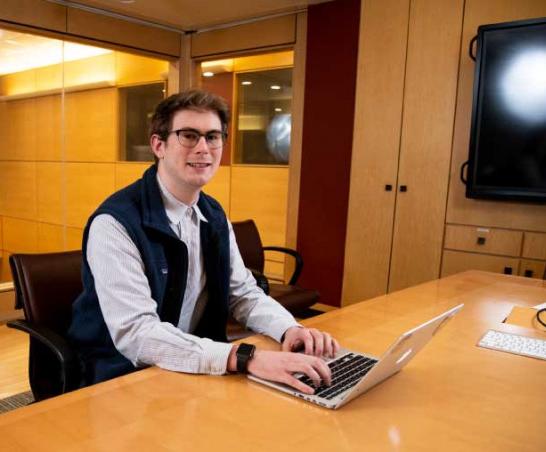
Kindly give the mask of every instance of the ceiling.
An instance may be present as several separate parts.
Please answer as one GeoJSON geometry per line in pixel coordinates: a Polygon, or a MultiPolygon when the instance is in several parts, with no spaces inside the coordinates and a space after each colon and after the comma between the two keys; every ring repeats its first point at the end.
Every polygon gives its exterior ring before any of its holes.
{"type": "Polygon", "coordinates": [[[321,3],[328,0],[191,0],[80,0],[72,1],[52,0],[58,3],[72,5],[79,4],[149,21],[183,30],[198,30],[219,25],[286,12],[299,10],[311,4],[321,3]]]}

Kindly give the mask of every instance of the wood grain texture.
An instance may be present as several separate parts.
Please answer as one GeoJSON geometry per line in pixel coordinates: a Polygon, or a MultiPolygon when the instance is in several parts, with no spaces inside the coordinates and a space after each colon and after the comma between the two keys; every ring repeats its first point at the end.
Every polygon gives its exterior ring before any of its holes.
{"type": "MultiPolygon", "coordinates": [[[[279,451],[309,450],[323,452],[336,450],[357,451],[365,444],[371,450],[393,450],[400,449],[430,451],[481,451],[541,450],[546,416],[541,399],[535,396],[546,388],[543,361],[480,348],[475,343],[490,328],[545,337],[544,334],[501,323],[514,306],[532,306],[546,298],[546,284],[542,281],[478,272],[467,272],[337,310],[303,321],[304,325],[329,331],[347,347],[379,356],[402,333],[460,303],[465,303],[464,309],[440,330],[422,352],[403,370],[337,411],[329,411],[257,384],[240,375],[218,377],[190,375],[151,368],[23,408],[0,416],[0,437],[6,450],[106,450],[279,451]],[[216,426],[212,435],[210,425],[216,426]]],[[[278,349],[278,344],[264,337],[244,339],[262,348],[278,349]]]]}
{"type": "Polygon", "coordinates": [[[231,221],[239,221],[253,218],[258,228],[263,244],[285,246],[286,234],[286,212],[288,185],[288,167],[265,167],[231,166],[231,184],[230,217],[231,221]]]}
{"type": "Polygon", "coordinates": [[[44,253],[59,252],[64,251],[65,235],[65,228],[62,226],[43,223],[38,223],[38,245],[37,252],[44,253]]]}
{"type": "Polygon", "coordinates": [[[112,162],[117,160],[118,150],[118,92],[114,87],[69,93],[65,94],[65,135],[66,161],[73,162],[112,162]]]}
{"type": "MultiPolygon", "coordinates": [[[[460,64],[456,113],[447,216],[447,223],[483,225],[485,226],[546,232],[546,205],[470,199],[465,197],[465,188],[459,178],[460,166],[468,159],[474,72],[474,63],[468,56],[467,52],[463,51],[460,56],[460,64]]],[[[466,0],[462,46],[466,50],[470,41],[476,34],[479,25],[533,18],[546,16],[546,3],[542,0],[523,0],[516,2],[509,0],[466,0]]]]}
{"type": "Polygon", "coordinates": [[[111,194],[115,191],[115,171],[114,164],[86,163],[68,163],[66,166],[66,225],[73,227],[82,228],[86,223],[91,213],[111,194]]]}
{"type": "Polygon", "coordinates": [[[159,53],[174,57],[180,56],[180,34],[175,32],[126,21],[73,8],[69,8],[67,16],[67,29],[68,33],[108,43],[117,44],[159,53]]]}
{"type": "Polygon", "coordinates": [[[532,272],[530,277],[540,279],[544,279],[546,275],[545,271],[546,269],[546,262],[544,261],[525,259],[521,259],[520,262],[519,273],[517,273],[521,276],[528,276],[526,272],[532,272]]]}
{"type": "Polygon", "coordinates": [[[43,0],[3,0],[0,4],[0,20],[18,23],[61,32],[66,31],[66,7],[64,6],[43,0]]]}
{"type": "Polygon", "coordinates": [[[500,273],[504,273],[504,269],[508,267],[512,269],[512,274],[517,275],[519,271],[519,259],[515,258],[489,255],[465,252],[458,251],[444,250],[443,257],[441,275],[443,277],[469,270],[479,270],[500,273]]]}
{"type": "Polygon", "coordinates": [[[9,263],[9,259],[10,253],[5,250],[4,249],[2,253],[2,257],[0,260],[0,282],[7,282],[12,281],[11,269],[10,268],[9,263]]]}
{"type": "Polygon", "coordinates": [[[3,217],[3,244],[5,250],[11,253],[34,253],[38,251],[38,225],[35,221],[31,221],[8,217],[3,217]]]}
{"type": "Polygon", "coordinates": [[[64,167],[62,163],[36,162],[37,182],[37,208],[38,212],[37,219],[38,221],[62,225],[65,219],[65,192],[66,188],[65,173],[64,167]]]}
{"type": "MultiPolygon", "coordinates": [[[[6,127],[3,128],[5,144],[5,152],[2,153],[2,160],[31,161],[36,160],[37,154],[37,133],[38,129],[35,127],[30,127],[30,124],[37,124],[37,112],[36,105],[39,101],[32,98],[6,102],[6,106],[2,120],[6,122],[6,127]]],[[[47,121],[45,125],[47,128],[50,124],[47,121]]]]}
{"type": "MultiPolygon", "coordinates": [[[[306,57],[307,33],[307,12],[297,14],[296,33],[296,41],[293,54],[294,66],[292,76],[292,116],[291,143],[289,159],[289,165],[286,225],[286,246],[297,250],[297,235],[301,169],[304,104],[306,57]]],[[[295,268],[292,260],[286,259],[284,276],[286,280],[295,268]]]]}
{"type": "Polygon", "coordinates": [[[540,233],[524,232],[524,238],[522,255],[523,257],[546,260],[546,234],[540,233]]]}
{"type": "Polygon", "coordinates": [[[409,15],[409,0],[402,2],[395,0],[385,1],[373,0],[362,2],[361,13],[359,51],[350,190],[345,251],[342,304],[346,305],[382,294],[387,291],[397,177],[406,54],[407,34],[409,15]],[[391,183],[394,191],[386,192],[384,186],[391,183]]]}
{"type": "Polygon", "coordinates": [[[469,226],[451,225],[446,225],[446,231],[444,247],[447,249],[467,251],[489,254],[512,256],[516,257],[520,256],[523,238],[523,233],[520,231],[514,231],[498,229],[469,226]],[[482,244],[477,243],[479,238],[486,241],[482,244]]]}
{"type": "Polygon", "coordinates": [[[37,214],[36,168],[36,162],[16,162],[0,161],[0,214],[18,218],[29,219],[35,219],[37,214]]]}
{"type": "Polygon", "coordinates": [[[115,164],[115,189],[119,190],[131,184],[142,177],[143,173],[151,166],[152,162],[141,162],[137,163],[133,162],[119,162],[115,164]]]}
{"type": "Polygon", "coordinates": [[[62,134],[63,126],[61,114],[62,110],[62,99],[61,95],[52,95],[35,98],[35,106],[36,124],[40,124],[39,135],[36,141],[36,159],[44,161],[60,161],[62,158],[62,151],[63,147],[62,138],[62,134]]]}
{"type": "Polygon", "coordinates": [[[389,286],[389,292],[436,278],[440,272],[453,127],[457,81],[457,72],[460,55],[460,41],[464,2],[460,0],[413,0],[411,4],[407,62],[404,97],[404,107],[400,154],[398,185],[408,186],[407,192],[399,192],[397,196],[389,286]]]}
{"type": "Polygon", "coordinates": [[[293,44],[296,37],[296,15],[294,14],[240,25],[228,28],[214,30],[201,33],[196,33],[191,35],[191,56],[195,58],[214,54],[229,53],[246,50],[293,44]]]}
{"type": "Polygon", "coordinates": [[[66,227],[66,240],[65,251],[76,250],[81,250],[82,248],[83,232],[83,228],[66,227]]]}
{"type": "Polygon", "coordinates": [[[4,325],[0,325],[0,362],[3,364],[0,367],[0,398],[4,398],[16,394],[30,390],[28,379],[28,335],[22,332],[11,329],[4,325]]]}
{"type": "Polygon", "coordinates": [[[230,216],[230,202],[231,180],[231,166],[220,166],[216,174],[213,178],[203,189],[205,193],[211,196],[219,202],[227,215],[230,216]]]}

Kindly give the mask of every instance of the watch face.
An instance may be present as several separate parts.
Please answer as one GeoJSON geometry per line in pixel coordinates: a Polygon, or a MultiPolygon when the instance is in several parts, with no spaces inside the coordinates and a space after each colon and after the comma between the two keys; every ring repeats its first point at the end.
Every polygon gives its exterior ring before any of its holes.
{"type": "Polygon", "coordinates": [[[250,344],[243,343],[239,345],[236,353],[237,361],[237,371],[246,373],[248,364],[253,355],[255,350],[255,346],[250,344]]]}

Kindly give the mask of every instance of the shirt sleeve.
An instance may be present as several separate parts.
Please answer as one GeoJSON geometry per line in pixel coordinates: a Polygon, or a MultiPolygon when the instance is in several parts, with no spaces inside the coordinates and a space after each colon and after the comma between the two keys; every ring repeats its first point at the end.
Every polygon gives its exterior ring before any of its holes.
{"type": "Polygon", "coordinates": [[[144,270],[144,265],[138,249],[123,226],[110,215],[103,214],[95,217],[90,227],[87,248],[87,256],[104,319],[116,349],[136,366],[153,365],[170,370],[190,373],[221,374],[226,373],[227,361],[232,345],[202,338],[183,332],[170,323],[161,321],[157,313],[157,303],[151,298],[151,291],[144,270]]]}
{"type": "Polygon", "coordinates": [[[233,317],[239,322],[255,332],[267,335],[279,342],[287,329],[293,326],[299,326],[296,320],[284,307],[271,297],[265,294],[262,289],[257,286],[254,276],[245,266],[239,251],[231,223],[229,224],[230,258],[230,310],[233,317]]]}

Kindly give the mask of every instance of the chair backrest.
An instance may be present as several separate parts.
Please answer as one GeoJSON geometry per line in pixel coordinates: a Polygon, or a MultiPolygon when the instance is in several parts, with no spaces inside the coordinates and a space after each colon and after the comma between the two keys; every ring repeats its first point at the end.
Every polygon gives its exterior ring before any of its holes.
{"type": "Polygon", "coordinates": [[[10,256],[10,263],[16,291],[16,307],[24,309],[25,319],[35,325],[45,326],[64,337],[71,322],[72,304],[82,291],[81,272],[82,254],[80,250],[67,252],[36,254],[14,254],[10,256]]]}
{"type": "Polygon", "coordinates": [[[257,228],[253,220],[243,220],[245,221],[235,222],[232,223],[235,236],[243,261],[246,267],[257,271],[263,274],[264,268],[264,255],[262,242],[257,228]]]}

